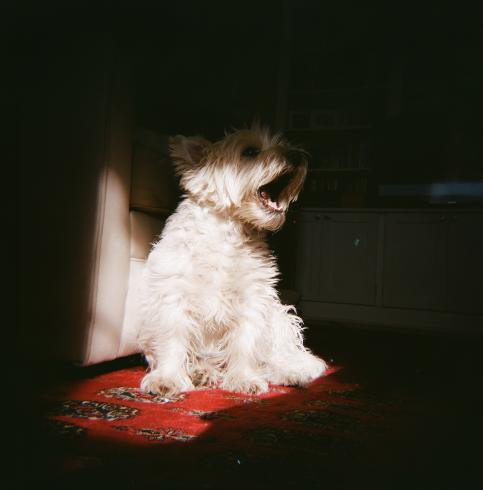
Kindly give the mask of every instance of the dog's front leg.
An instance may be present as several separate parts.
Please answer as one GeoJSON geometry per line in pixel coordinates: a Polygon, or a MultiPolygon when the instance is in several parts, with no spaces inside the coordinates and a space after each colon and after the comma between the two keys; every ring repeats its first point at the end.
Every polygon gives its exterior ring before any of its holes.
{"type": "Polygon", "coordinates": [[[257,347],[259,346],[260,338],[257,328],[260,324],[259,320],[252,318],[242,318],[237,321],[228,334],[225,340],[225,349],[226,367],[221,386],[221,388],[231,391],[254,394],[268,391],[268,384],[261,372],[260,360],[257,355],[257,347]]]}
{"type": "Polygon", "coordinates": [[[188,391],[194,388],[191,380],[187,373],[187,360],[189,323],[187,318],[183,317],[182,313],[178,311],[170,316],[166,315],[163,324],[158,328],[150,330],[150,334],[144,342],[144,351],[151,370],[144,377],[141,383],[141,389],[147,392],[169,396],[181,392],[188,391]]]}

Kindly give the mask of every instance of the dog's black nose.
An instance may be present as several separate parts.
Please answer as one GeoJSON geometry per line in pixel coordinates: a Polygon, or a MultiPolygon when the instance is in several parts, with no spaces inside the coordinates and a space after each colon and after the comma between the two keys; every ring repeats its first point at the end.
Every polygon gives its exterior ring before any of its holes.
{"type": "Polygon", "coordinates": [[[290,164],[297,167],[301,165],[305,162],[307,158],[307,154],[302,150],[296,149],[290,149],[285,152],[285,157],[290,164]]]}

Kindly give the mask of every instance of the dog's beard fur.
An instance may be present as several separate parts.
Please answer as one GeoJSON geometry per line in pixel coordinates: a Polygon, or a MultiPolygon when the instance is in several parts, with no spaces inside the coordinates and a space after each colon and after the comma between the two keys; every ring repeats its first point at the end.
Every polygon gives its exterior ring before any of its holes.
{"type": "Polygon", "coordinates": [[[174,214],[168,219],[159,242],[155,244],[147,260],[141,293],[143,321],[139,334],[140,343],[151,370],[143,379],[142,386],[146,391],[169,394],[191,389],[196,385],[203,386],[217,384],[226,389],[244,392],[262,392],[267,390],[268,382],[284,384],[305,384],[325,372],[326,365],[303,346],[302,322],[291,307],[282,306],[275,289],[278,272],[274,259],[265,242],[265,230],[276,231],[282,226],[290,203],[296,200],[303,184],[307,169],[306,153],[263,128],[256,126],[251,129],[234,132],[218,142],[212,143],[200,137],[186,138],[178,135],[170,140],[171,153],[185,196],[174,214]]]}

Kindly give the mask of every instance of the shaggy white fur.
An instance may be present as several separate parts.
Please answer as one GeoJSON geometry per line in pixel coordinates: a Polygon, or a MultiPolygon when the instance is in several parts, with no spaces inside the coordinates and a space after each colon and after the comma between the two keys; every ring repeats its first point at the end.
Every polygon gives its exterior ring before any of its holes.
{"type": "Polygon", "coordinates": [[[259,393],[267,390],[269,382],[288,385],[304,385],[324,373],[327,365],[303,346],[302,322],[293,308],[281,304],[275,288],[278,272],[274,258],[266,243],[266,230],[274,231],[282,227],[289,204],[297,199],[306,175],[307,165],[304,151],[291,146],[278,135],[272,136],[267,129],[256,126],[251,129],[234,132],[214,144],[200,137],[188,138],[178,136],[171,139],[171,154],[185,194],[176,211],[167,221],[159,241],[154,245],[146,263],[141,294],[143,322],[139,334],[139,342],[149,364],[149,371],[142,380],[142,390],[169,395],[193,389],[197,386],[219,386],[228,390],[249,393],[259,393]]]}

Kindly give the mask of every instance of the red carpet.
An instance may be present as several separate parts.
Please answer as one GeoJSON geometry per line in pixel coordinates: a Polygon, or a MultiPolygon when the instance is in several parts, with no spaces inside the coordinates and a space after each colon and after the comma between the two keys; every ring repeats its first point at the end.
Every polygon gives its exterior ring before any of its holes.
{"type": "Polygon", "coordinates": [[[321,343],[328,351],[318,351],[327,360],[336,357],[338,366],[306,388],[272,386],[269,393],[259,396],[241,395],[213,389],[189,392],[174,400],[143,394],[138,389],[145,367],[138,365],[119,368],[103,373],[82,370],[82,379],[65,377],[66,383],[52,383],[43,393],[42,429],[32,431],[23,442],[21,469],[26,468],[27,489],[42,484],[61,489],[126,488],[200,489],[317,488],[399,489],[472,488],[480,476],[478,452],[480,420],[478,407],[479,373],[474,368],[479,358],[477,345],[465,351],[452,340],[442,342],[429,339],[368,334],[341,331],[321,343]],[[440,368],[448,353],[457,348],[461,354],[460,367],[464,375],[455,370],[443,373],[440,368]],[[26,462],[25,447],[31,450],[31,462],[26,462]]]}
{"type": "Polygon", "coordinates": [[[282,448],[285,443],[292,445],[298,441],[301,450],[310,450],[310,442],[320,442],[324,439],[341,438],[344,444],[359,443],[365,432],[372,432],[376,426],[381,431],[387,424],[388,407],[376,406],[368,401],[357,386],[340,382],[334,374],[337,370],[332,368],[328,375],[317,380],[305,389],[280,386],[272,386],[269,393],[257,396],[246,395],[214,389],[200,390],[179,395],[175,400],[142,393],[138,388],[144,372],[144,367],[133,367],[94,377],[60,389],[52,395],[49,413],[52,429],[57,432],[93,440],[100,439],[114,443],[134,445],[153,445],[190,442],[195,439],[206,442],[208,437],[220,447],[248,446],[253,442],[258,442],[261,448],[282,448]]]}
{"type": "MultiPolygon", "coordinates": [[[[389,433],[398,432],[397,418],[401,408],[395,399],[390,403],[378,402],[356,384],[345,383],[339,379],[336,367],[306,388],[272,386],[270,392],[259,396],[242,395],[213,389],[188,392],[171,401],[162,397],[143,394],[138,388],[145,369],[140,366],[103,374],[59,388],[49,396],[48,424],[52,435],[69,440],[68,449],[54,462],[60,477],[101,468],[112,464],[113,450],[119,459],[140,458],[143,472],[151,472],[157,453],[165,466],[167,461],[184,469],[177,480],[178,485],[186,478],[184,470],[203,461],[202,475],[209,480],[209,472],[231,469],[245,465],[259,468],[262,463],[273,471],[273,462],[291,465],[296,463],[323,460],[336,455],[350,460],[365,454],[374,443],[374,438],[380,439],[389,433]]],[[[296,474],[287,476],[296,485],[296,474]]]]}
{"type": "Polygon", "coordinates": [[[272,386],[269,393],[258,396],[251,396],[214,389],[199,390],[179,395],[174,399],[145,394],[138,389],[144,371],[144,367],[136,367],[105,374],[62,388],[52,395],[52,403],[49,414],[53,429],[94,439],[101,438],[115,442],[137,445],[151,445],[184,442],[202,438],[209,431],[211,436],[217,436],[217,443],[222,445],[239,443],[240,435],[245,435],[250,439],[259,439],[270,445],[272,439],[276,441],[278,432],[285,433],[308,430],[307,424],[318,431],[327,432],[342,417],[351,417],[360,423],[369,418],[364,412],[364,407],[356,396],[357,390],[355,386],[342,384],[330,376],[319,379],[306,390],[280,386],[272,386]],[[332,420],[322,421],[321,413],[332,420]],[[263,429],[249,430],[255,426],[263,429]],[[249,404],[250,410],[244,408],[249,404]],[[235,435],[235,441],[230,440],[235,435]]]}

